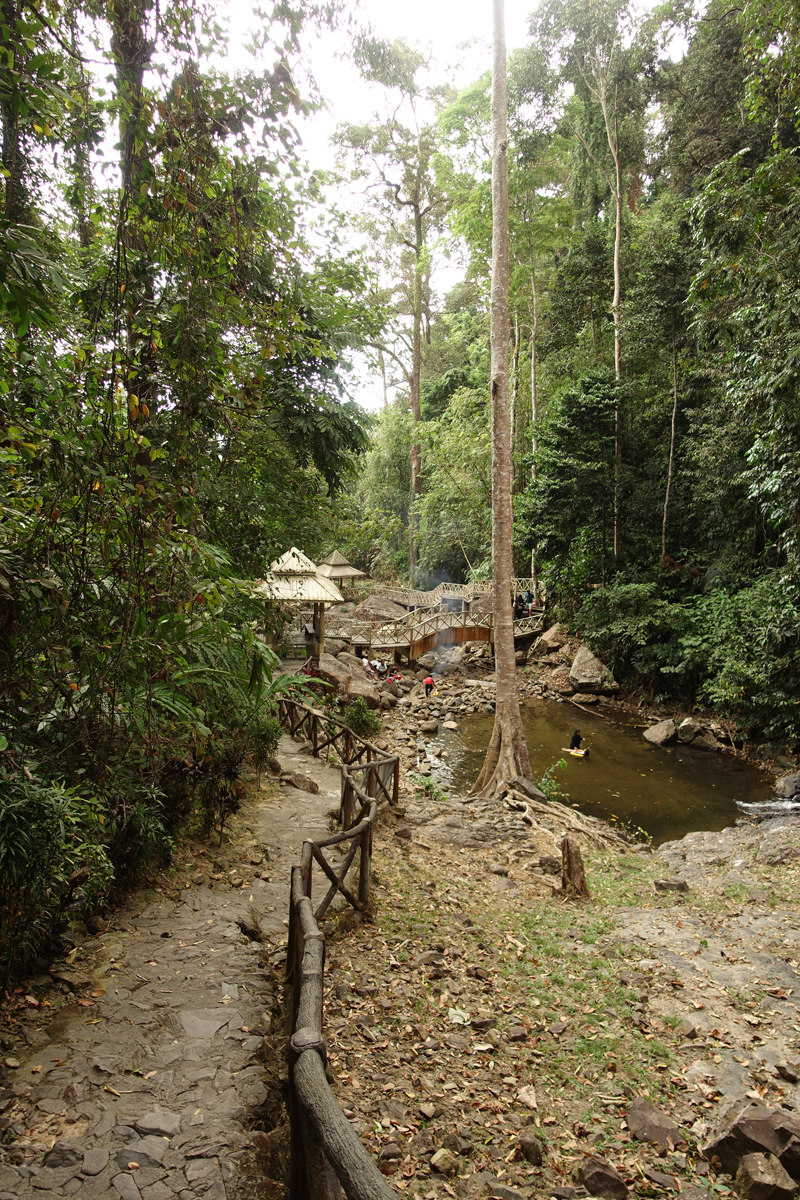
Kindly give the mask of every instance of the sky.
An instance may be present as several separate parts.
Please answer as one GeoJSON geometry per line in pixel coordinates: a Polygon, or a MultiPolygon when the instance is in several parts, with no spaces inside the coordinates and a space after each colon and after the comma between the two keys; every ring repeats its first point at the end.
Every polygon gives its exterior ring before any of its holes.
{"type": "MultiPolygon", "coordinates": [[[[362,0],[355,12],[360,23],[371,25],[376,36],[392,40],[399,37],[430,51],[435,61],[434,76],[449,79],[458,87],[466,86],[491,67],[492,0],[362,0]]],[[[297,123],[311,168],[331,169],[334,165],[334,152],[329,141],[338,123],[365,121],[384,108],[383,90],[360,79],[352,62],[345,57],[346,46],[342,34],[326,34],[307,38],[306,47],[310,68],[327,108],[297,123]]],[[[356,370],[347,383],[350,396],[371,411],[383,405],[382,384],[364,360],[356,358],[356,370]]],[[[506,36],[508,53],[525,43],[529,14],[536,5],[536,0],[506,0],[506,36]]],[[[238,52],[251,21],[249,0],[228,14],[231,25],[231,66],[235,66],[238,52]]],[[[434,288],[441,294],[450,289],[462,274],[458,266],[444,266],[433,280],[434,288]]],[[[340,195],[339,200],[344,207],[358,204],[358,196],[340,195]]]]}

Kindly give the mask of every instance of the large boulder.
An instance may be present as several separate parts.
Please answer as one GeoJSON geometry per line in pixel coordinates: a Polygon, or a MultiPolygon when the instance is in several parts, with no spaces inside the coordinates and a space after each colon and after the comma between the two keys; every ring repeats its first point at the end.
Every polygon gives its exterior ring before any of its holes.
{"type": "Polygon", "coordinates": [[[349,676],[348,683],[347,698],[350,702],[358,696],[363,697],[368,707],[376,710],[381,708],[381,697],[377,688],[364,674],[362,669],[361,677],[349,676]]]}
{"type": "Polygon", "coordinates": [[[665,719],[644,730],[643,735],[645,739],[655,745],[662,746],[674,741],[677,735],[677,729],[673,719],[665,719]]]}
{"type": "Polygon", "coordinates": [[[561,632],[561,626],[557,623],[552,626],[546,631],[534,642],[533,649],[533,654],[539,656],[550,654],[564,645],[568,640],[566,635],[561,632]]]}
{"type": "Polygon", "coordinates": [[[347,697],[350,679],[350,674],[338,659],[327,653],[319,657],[317,672],[318,677],[332,686],[335,694],[338,698],[347,697]]]}
{"type": "Polygon", "coordinates": [[[774,789],[775,795],[780,798],[791,799],[800,793],[800,772],[796,772],[785,776],[777,780],[774,789]]]}
{"type": "Polygon", "coordinates": [[[362,679],[366,678],[363,662],[361,658],[347,651],[343,651],[337,657],[337,661],[342,669],[347,672],[349,676],[362,679]]]}
{"type": "Polygon", "coordinates": [[[491,592],[486,592],[475,596],[469,604],[469,610],[471,614],[481,614],[491,612],[493,607],[493,601],[491,592]]]}
{"type": "Polygon", "coordinates": [[[345,650],[347,643],[339,639],[331,638],[325,638],[325,653],[335,657],[341,652],[345,650]]]}
{"type": "Polygon", "coordinates": [[[702,728],[700,724],[691,718],[687,717],[680,724],[677,729],[677,736],[679,741],[683,743],[692,743],[702,732],[702,728]]]}
{"type": "Polygon", "coordinates": [[[355,619],[363,621],[388,621],[405,616],[407,610],[400,605],[385,597],[374,595],[369,597],[356,608],[352,614],[355,619]]]}
{"type": "Polygon", "coordinates": [[[578,692],[595,693],[609,693],[618,690],[618,686],[611,672],[592,652],[587,646],[581,646],[576,653],[568,676],[578,692]]]}

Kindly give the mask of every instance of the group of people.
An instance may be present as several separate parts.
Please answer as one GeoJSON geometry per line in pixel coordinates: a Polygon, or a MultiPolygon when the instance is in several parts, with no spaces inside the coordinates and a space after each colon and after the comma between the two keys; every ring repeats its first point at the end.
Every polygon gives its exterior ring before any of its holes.
{"type": "Polygon", "coordinates": [[[514,604],[514,618],[518,620],[526,616],[531,614],[533,608],[535,603],[535,597],[529,588],[523,597],[522,593],[517,594],[514,604]]]}
{"type": "Polygon", "coordinates": [[[366,656],[362,658],[362,664],[368,678],[377,678],[383,681],[392,682],[399,682],[402,678],[401,674],[394,668],[390,668],[385,661],[376,659],[370,661],[366,656]]]}

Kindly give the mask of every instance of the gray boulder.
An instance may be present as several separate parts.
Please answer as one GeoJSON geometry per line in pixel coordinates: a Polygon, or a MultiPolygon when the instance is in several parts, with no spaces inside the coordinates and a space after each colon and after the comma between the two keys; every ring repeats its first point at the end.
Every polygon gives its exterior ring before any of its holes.
{"type": "Polygon", "coordinates": [[[587,646],[581,646],[576,653],[568,676],[577,691],[588,693],[610,693],[618,690],[618,686],[611,672],[592,652],[587,646]]]}
{"type": "Polygon", "coordinates": [[[685,1138],[680,1129],[669,1116],[643,1098],[639,1097],[633,1100],[628,1117],[628,1126],[632,1135],[639,1140],[671,1149],[685,1138]]]}
{"type": "Polygon", "coordinates": [[[362,670],[360,678],[351,676],[348,680],[346,698],[351,701],[358,696],[363,697],[368,707],[376,710],[381,708],[381,699],[380,694],[376,686],[366,678],[362,670]]]}
{"type": "Polygon", "coordinates": [[[340,665],[351,677],[362,678],[366,678],[362,660],[361,658],[347,651],[341,651],[337,657],[337,661],[340,665]]]}
{"type": "Polygon", "coordinates": [[[574,1174],[578,1182],[582,1184],[591,1195],[611,1197],[615,1200],[625,1200],[629,1193],[625,1182],[616,1170],[606,1159],[593,1155],[587,1157],[575,1167],[574,1174]]]}
{"type": "Polygon", "coordinates": [[[325,653],[335,657],[340,653],[346,649],[346,643],[340,639],[330,638],[326,638],[324,646],[325,653]]]}
{"type": "Polygon", "coordinates": [[[702,728],[699,723],[691,718],[687,717],[680,724],[677,729],[677,735],[679,742],[686,743],[690,743],[701,734],[702,728]]]}
{"type": "Polygon", "coordinates": [[[355,619],[366,621],[389,621],[406,615],[406,609],[387,598],[377,595],[372,595],[359,605],[352,614],[355,619]]]}
{"type": "Polygon", "coordinates": [[[326,653],[320,656],[317,669],[318,677],[333,687],[335,695],[339,698],[344,698],[348,693],[350,674],[344,666],[338,659],[326,653]]]}
{"type": "Polygon", "coordinates": [[[774,1155],[755,1152],[745,1156],[739,1164],[735,1179],[736,1191],[747,1200],[791,1200],[797,1189],[797,1185],[774,1155]]]}
{"type": "Polygon", "coordinates": [[[668,719],[658,722],[644,731],[643,734],[644,738],[653,744],[661,746],[674,741],[677,735],[677,729],[672,719],[668,719]]]}
{"type": "Polygon", "coordinates": [[[563,646],[567,641],[567,636],[561,632],[561,626],[557,623],[541,634],[539,638],[534,642],[532,653],[535,655],[546,655],[551,653],[563,646]]]}
{"type": "Polygon", "coordinates": [[[796,772],[792,774],[787,775],[777,780],[775,785],[774,792],[777,797],[791,799],[800,793],[800,772],[796,772]]]}

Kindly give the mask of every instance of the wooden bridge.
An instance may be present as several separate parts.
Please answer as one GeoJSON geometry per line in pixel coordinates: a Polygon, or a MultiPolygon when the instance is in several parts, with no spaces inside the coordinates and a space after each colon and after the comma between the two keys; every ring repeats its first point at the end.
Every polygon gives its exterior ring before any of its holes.
{"type": "MultiPolygon", "coordinates": [[[[404,659],[412,663],[434,648],[470,641],[485,641],[493,644],[493,616],[491,612],[452,612],[441,606],[432,606],[410,612],[401,617],[379,625],[334,614],[327,617],[325,625],[325,637],[345,641],[352,653],[385,659],[391,657],[398,663],[404,659]]],[[[514,641],[527,641],[540,632],[543,626],[544,610],[537,610],[532,614],[514,622],[514,641]]]]}
{"type": "MultiPolygon", "coordinates": [[[[382,596],[408,608],[431,607],[453,599],[460,599],[463,603],[470,603],[479,596],[491,596],[493,589],[493,580],[485,580],[461,584],[446,582],[440,583],[436,588],[426,591],[382,584],[375,585],[368,594],[375,596],[382,596]]],[[[512,598],[520,594],[524,595],[529,589],[535,596],[540,586],[531,576],[511,579],[510,593],[512,598]]]]}

